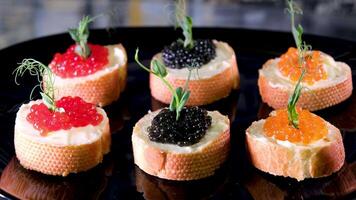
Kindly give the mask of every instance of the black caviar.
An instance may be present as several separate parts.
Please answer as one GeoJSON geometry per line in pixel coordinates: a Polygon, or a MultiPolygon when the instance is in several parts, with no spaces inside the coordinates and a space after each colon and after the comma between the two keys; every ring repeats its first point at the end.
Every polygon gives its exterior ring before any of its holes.
{"type": "Polygon", "coordinates": [[[175,111],[171,111],[168,109],[164,109],[159,112],[154,118],[150,127],[148,127],[148,135],[150,140],[156,142],[174,144],[181,146],[187,146],[192,145],[200,141],[201,138],[205,135],[206,131],[211,125],[212,118],[208,115],[207,111],[198,107],[191,107],[189,108],[185,108],[181,111],[180,116],[178,120],[176,120],[176,115],[175,111]]]}
{"type": "Polygon", "coordinates": [[[194,41],[194,45],[192,49],[185,48],[182,42],[176,41],[171,44],[172,45],[166,46],[163,50],[162,55],[164,63],[167,67],[179,69],[188,67],[195,68],[200,67],[208,62],[213,59],[216,55],[215,46],[212,40],[203,39],[199,39],[194,41]]]}

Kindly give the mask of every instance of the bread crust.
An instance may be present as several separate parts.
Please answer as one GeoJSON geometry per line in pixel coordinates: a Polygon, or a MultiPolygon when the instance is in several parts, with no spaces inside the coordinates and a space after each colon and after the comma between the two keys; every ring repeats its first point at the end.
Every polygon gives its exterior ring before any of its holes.
{"type": "MultiPolygon", "coordinates": [[[[203,78],[196,80],[189,80],[189,89],[191,92],[190,97],[186,105],[189,106],[196,106],[209,104],[213,102],[228,96],[232,90],[237,89],[239,86],[240,79],[234,50],[229,46],[229,49],[233,52],[233,56],[228,60],[229,66],[223,71],[208,78],[203,78]]],[[[164,103],[169,104],[171,100],[171,93],[170,91],[161,80],[152,74],[150,74],[150,83],[151,95],[156,99],[164,103]]],[[[167,79],[170,84],[172,84],[173,88],[184,87],[186,79],[177,78],[168,74],[167,79]]],[[[152,58],[157,60],[158,53],[152,58]]]]}
{"type": "MultiPolygon", "coordinates": [[[[102,162],[103,156],[110,151],[111,139],[109,121],[105,115],[103,120],[104,125],[102,129],[101,137],[92,142],[78,145],[57,145],[39,141],[28,136],[28,133],[19,132],[19,127],[29,123],[26,119],[20,122],[16,119],[14,140],[16,156],[21,164],[24,168],[50,175],[55,175],[66,176],[70,173],[75,173],[89,170],[102,162]]],[[[24,113],[17,113],[18,116],[24,113]]],[[[22,112],[20,107],[20,112],[22,112]]]]}
{"type": "MultiPolygon", "coordinates": [[[[135,125],[132,136],[133,151],[135,164],[142,170],[151,175],[166,179],[183,181],[188,180],[194,180],[204,178],[213,175],[218,168],[224,163],[228,156],[230,148],[230,128],[220,133],[215,139],[196,151],[188,153],[184,153],[168,151],[161,149],[150,144],[152,142],[146,142],[140,138],[139,134],[140,134],[143,123],[150,123],[147,119],[152,113],[145,116],[135,125]]],[[[224,123],[230,124],[228,118],[224,116],[224,123]]]]}
{"type": "MultiPolygon", "coordinates": [[[[108,70],[98,76],[96,74],[97,72],[84,77],[74,78],[67,78],[60,82],[54,82],[55,95],[56,99],[59,99],[66,96],[78,96],[88,102],[101,106],[105,106],[110,104],[115,101],[119,98],[120,94],[125,88],[126,84],[127,72],[127,56],[125,48],[120,44],[114,45],[121,50],[124,54],[126,61],[123,66],[116,65],[113,70],[108,70]]],[[[56,74],[54,78],[57,78],[56,74]]]]}
{"type": "MultiPolygon", "coordinates": [[[[328,123],[329,132],[332,133],[330,137],[322,139],[328,141],[327,145],[319,145],[313,147],[309,145],[296,145],[292,147],[279,144],[271,140],[262,140],[253,135],[251,132],[255,122],[246,130],[246,141],[247,147],[252,164],[258,169],[265,172],[275,175],[294,178],[300,181],[304,180],[306,178],[316,178],[330,175],[338,170],[343,166],[345,158],[344,145],[343,147],[342,137],[339,130],[335,127],[328,123]]],[[[262,137],[267,137],[263,135],[262,137]]]]}
{"type": "MultiPolygon", "coordinates": [[[[302,90],[301,95],[297,104],[298,106],[311,111],[314,111],[330,107],[339,103],[345,100],[351,96],[353,90],[351,68],[344,63],[337,62],[339,65],[343,65],[346,71],[346,76],[344,80],[335,84],[328,84],[319,88],[310,90],[302,90]]],[[[275,109],[281,109],[287,107],[289,95],[293,92],[293,88],[289,89],[280,87],[273,87],[269,82],[269,77],[263,76],[260,71],[259,76],[258,83],[260,94],[262,98],[262,101],[266,103],[270,106],[275,109]]],[[[270,65],[274,62],[274,59],[270,59],[264,64],[263,68],[264,68],[270,65]]]]}

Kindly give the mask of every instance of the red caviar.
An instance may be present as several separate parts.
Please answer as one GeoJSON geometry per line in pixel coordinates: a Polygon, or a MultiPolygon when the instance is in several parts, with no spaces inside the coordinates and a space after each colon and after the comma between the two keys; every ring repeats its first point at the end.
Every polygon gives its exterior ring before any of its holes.
{"type": "Polygon", "coordinates": [[[56,53],[53,60],[50,64],[52,71],[57,75],[63,78],[69,78],[85,76],[92,74],[100,70],[106,65],[108,64],[108,49],[105,47],[100,45],[88,44],[91,51],[91,54],[86,58],[82,57],[75,52],[76,45],[70,46],[64,54],[56,53]]]}
{"type": "Polygon", "coordinates": [[[281,73],[285,76],[289,77],[291,80],[296,82],[299,78],[302,72],[302,69],[306,68],[306,72],[303,81],[309,85],[311,85],[320,80],[324,80],[328,77],[322,65],[321,52],[319,51],[313,51],[309,54],[305,56],[305,62],[301,68],[299,65],[299,60],[298,51],[296,48],[290,47],[287,52],[280,57],[280,61],[278,63],[278,67],[281,73]]]}
{"type": "Polygon", "coordinates": [[[53,111],[49,110],[47,106],[43,103],[31,105],[30,113],[27,115],[27,119],[33,126],[33,127],[41,132],[41,135],[45,135],[51,131],[63,130],[67,130],[74,127],[83,127],[89,125],[97,126],[103,120],[103,116],[97,112],[95,104],[88,103],[83,100],[79,97],[64,97],[57,101],[56,102],[56,107],[63,110],[63,112],[59,111],[53,111]]]}
{"type": "Polygon", "coordinates": [[[299,143],[308,144],[318,140],[326,136],[328,132],[326,124],[324,120],[318,116],[311,113],[307,110],[297,109],[299,116],[299,122],[298,129],[291,125],[288,119],[288,114],[286,108],[281,110],[277,110],[275,116],[271,116],[266,119],[263,129],[264,134],[269,137],[273,137],[279,140],[286,141],[286,140],[293,143],[299,143]]]}

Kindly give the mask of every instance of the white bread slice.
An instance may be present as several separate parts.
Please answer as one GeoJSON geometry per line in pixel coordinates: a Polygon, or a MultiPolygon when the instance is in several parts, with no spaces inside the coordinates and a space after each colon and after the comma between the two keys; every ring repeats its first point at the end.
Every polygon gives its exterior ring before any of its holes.
{"type": "MultiPolygon", "coordinates": [[[[227,43],[219,41],[213,40],[216,47],[216,57],[208,63],[202,66],[197,70],[192,71],[191,79],[188,87],[191,92],[190,97],[186,105],[191,106],[196,106],[209,104],[213,102],[228,96],[233,89],[237,89],[239,85],[240,79],[234,50],[227,43]]],[[[156,99],[164,103],[169,104],[171,100],[171,93],[169,90],[161,80],[152,74],[150,74],[150,83],[151,95],[156,99]]],[[[174,88],[180,87],[184,87],[189,71],[187,68],[179,69],[172,69],[167,67],[168,74],[166,78],[174,88]]],[[[153,59],[157,59],[163,63],[162,58],[162,52],[153,57],[153,59]]]]}
{"type": "Polygon", "coordinates": [[[120,94],[124,89],[126,84],[127,70],[127,56],[125,48],[120,44],[110,45],[105,46],[109,51],[108,59],[109,63],[102,69],[94,73],[87,76],[70,78],[63,78],[55,75],[54,87],[56,100],[66,96],[78,96],[87,102],[102,106],[108,105],[115,101],[119,98],[120,94]]]}
{"type": "Polygon", "coordinates": [[[41,103],[43,100],[37,100],[21,106],[16,116],[14,142],[16,155],[23,167],[29,169],[37,171],[45,174],[66,176],[70,173],[75,173],[88,170],[94,167],[102,161],[104,154],[107,154],[110,150],[111,139],[109,121],[104,110],[98,107],[97,110],[103,117],[102,122],[96,126],[88,125],[84,127],[74,128],[67,130],[62,130],[50,132],[47,136],[41,136],[39,131],[34,128],[32,124],[28,122],[26,118],[30,111],[31,105],[41,103]]]}
{"type": "Polygon", "coordinates": [[[342,137],[339,130],[328,122],[325,122],[328,129],[328,133],[325,137],[306,145],[300,144],[296,144],[286,141],[281,141],[264,135],[263,128],[265,121],[263,119],[252,123],[252,124],[246,131],[246,138],[247,148],[253,165],[262,171],[275,175],[294,178],[300,181],[306,178],[314,178],[327,176],[339,170],[344,165],[345,155],[342,137]]]}
{"type": "Polygon", "coordinates": [[[133,152],[135,164],[141,169],[147,173],[161,178],[173,180],[192,180],[204,178],[213,175],[215,171],[224,163],[228,156],[230,148],[230,126],[229,119],[216,111],[210,112],[207,113],[212,117],[212,125],[207,131],[206,135],[197,143],[193,145],[181,147],[177,145],[159,143],[151,141],[148,137],[147,129],[151,124],[152,119],[158,114],[160,110],[147,114],[137,122],[133,130],[132,138],[133,152]]]}
{"type": "MultiPolygon", "coordinates": [[[[337,104],[345,100],[351,96],[353,90],[351,68],[346,63],[340,62],[335,62],[332,57],[323,53],[321,54],[328,64],[324,66],[330,77],[326,80],[317,81],[311,86],[304,84],[300,98],[296,106],[312,111],[323,109],[337,104]]],[[[266,103],[274,109],[281,109],[287,106],[289,96],[293,93],[295,83],[289,80],[289,78],[282,76],[277,67],[279,60],[279,58],[268,60],[259,71],[258,85],[262,101],[266,103]]]]}

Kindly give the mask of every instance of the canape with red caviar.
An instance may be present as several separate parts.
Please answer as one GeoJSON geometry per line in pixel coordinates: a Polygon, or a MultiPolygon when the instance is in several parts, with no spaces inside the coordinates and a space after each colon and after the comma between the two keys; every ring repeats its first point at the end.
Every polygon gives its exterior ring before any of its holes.
{"type": "Polygon", "coordinates": [[[70,173],[75,173],[91,169],[102,161],[104,155],[110,151],[111,138],[108,118],[104,110],[91,103],[85,101],[79,97],[68,96],[57,99],[54,92],[54,75],[49,67],[33,59],[25,59],[15,71],[17,78],[27,72],[41,80],[39,84],[42,98],[22,105],[17,113],[14,131],[14,139],[16,155],[19,161],[24,168],[34,170],[45,174],[66,176],[70,173]],[[45,84],[46,88],[41,87],[45,84]]]}
{"type": "Polygon", "coordinates": [[[104,106],[110,104],[119,98],[120,94],[124,89],[126,84],[127,68],[127,56],[124,47],[120,44],[103,46],[101,45],[88,43],[89,32],[88,25],[95,19],[85,16],[80,22],[78,28],[72,29],[69,30],[69,34],[76,43],[72,45],[63,53],[56,53],[53,59],[49,65],[54,75],[54,81],[53,85],[56,98],[59,99],[65,96],[78,96],[86,101],[100,106],[104,106]]]}
{"type": "MultiPolygon", "coordinates": [[[[278,58],[268,60],[259,71],[258,85],[262,100],[275,109],[280,109],[286,107],[288,100],[288,96],[292,93],[294,85],[300,76],[304,68],[306,73],[302,81],[303,88],[300,99],[298,102],[299,107],[313,111],[323,109],[337,104],[345,100],[351,96],[353,88],[351,70],[349,66],[345,63],[336,61],[329,55],[320,51],[308,49],[305,45],[306,50],[302,56],[300,50],[301,43],[296,43],[297,48],[290,47],[287,52],[282,55],[278,58]],[[303,55],[303,64],[299,65],[301,55],[302,57],[303,55]]],[[[301,14],[301,10],[292,2],[288,0],[288,10],[290,14],[292,31],[294,33],[299,30],[303,30],[301,26],[295,27],[294,14],[301,14]]]]}

